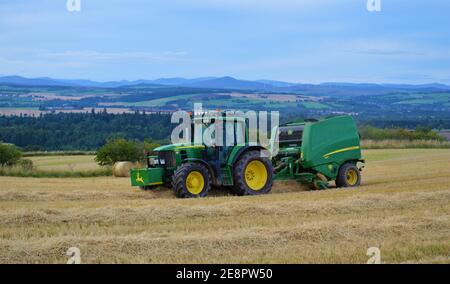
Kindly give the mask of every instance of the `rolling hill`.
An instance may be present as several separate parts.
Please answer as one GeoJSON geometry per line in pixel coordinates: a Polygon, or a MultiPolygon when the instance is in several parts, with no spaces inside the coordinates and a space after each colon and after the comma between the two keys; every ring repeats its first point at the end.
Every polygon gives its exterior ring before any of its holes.
{"type": "Polygon", "coordinates": [[[143,85],[181,87],[234,90],[246,90],[270,92],[302,93],[308,95],[333,95],[337,96],[344,95],[348,96],[353,95],[374,95],[398,92],[441,92],[450,90],[450,86],[438,83],[434,83],[418,85],[402,84],[384,84],[362,83],[351,83],[339,82],[335,83],[307,84],[294,83],[270,80],[260,80],[254,81],[237,79],[229,76],[221,77],[204,77],[189,79],[180,77],[168,78],[161,78],[153,80],[137,80],[131,81],[125,80],[117,81],[99,82],[90,80],[56,79],[47,77],[33,78],[27,78],[19,76],[6,76],[0,78],[0,84],[6,85],[31,86],[58,86],[81,87],[113,88],[143,85]]]}

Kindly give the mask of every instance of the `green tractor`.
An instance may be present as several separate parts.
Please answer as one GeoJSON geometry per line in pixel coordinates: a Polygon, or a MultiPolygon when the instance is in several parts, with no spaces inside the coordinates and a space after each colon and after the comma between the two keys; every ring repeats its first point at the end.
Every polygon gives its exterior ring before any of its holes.
{"type": "MultiPolygon", "coordinates": [[[[249,141],[249,120],[243,117],[228,117],[223,114],[215,118],[232,125],[234,132],[232,136],[233,141],[225,141],[224,145],[233,146],[207,146],[203,144],[195,144],[193,137],[191,143],[165,145],[154,149],[155,155],[147,157],[147,168],[131,169],[131,184],[146,189],[150,189],[161,186],[171,187],[178,198],[206,197],[212,187],[230,188],[236,195],[256,195],[265,194],[271,191],[274,180],[296,180],[318,189],[328,188],[329,181],[335,181],[338,187],[349,187],[358,186],[361,180],[359,163],[365,161],[361,159],[360,140],[355,123],[350,116],[341,116],[319,121],[305,121],[288,123],[272,129],[270,144],[267,148],[249,141]],[[278,153],[274,156],[275,142],[278,142],[278,153]]],[[[192,130],[196,122],[197,118],[192,118],[192,130]]],[[[224,140],[228,139],[228,135],[224,135],[224,140]]],[[[202,129],[208,128],[206,123],[202,129]]]]}

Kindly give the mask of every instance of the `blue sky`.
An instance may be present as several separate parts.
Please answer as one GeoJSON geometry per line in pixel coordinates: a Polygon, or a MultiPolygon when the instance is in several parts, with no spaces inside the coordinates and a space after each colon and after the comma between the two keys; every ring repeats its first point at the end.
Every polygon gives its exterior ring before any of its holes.
{"type": "Polygon", "coordinates": [[[243,79],[271,79],[305,83],[342,82],[428,83],[433,82],[450,83],[450,0],[381,0],[381,12],[369,12],[366,8],[366,0],[129,0],[81,0],[81,12],[67,12],[65,0],[0,0],[0,75],[20,75],[30,77],[80,78],[104,81],[126,79],[152,79],[162,77],[232,76],[243,79]]]}

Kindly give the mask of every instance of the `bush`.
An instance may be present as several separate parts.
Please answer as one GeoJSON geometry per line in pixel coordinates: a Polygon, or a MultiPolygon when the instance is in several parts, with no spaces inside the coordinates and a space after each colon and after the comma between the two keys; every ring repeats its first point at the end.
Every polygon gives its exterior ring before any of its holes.
{"type": "Polygon", "coordinates": [[[142,160],[144,157],[144,153],[142,145],[140,143],[130,140],[126,140],[122,138],[117,138],[119,139],[110,140],[103,146],[98,150],[96,156],[95,160],[99,165],[103,166],[108,165],[112,165],[119,161],[125,161],[136,162],[142,160]]]}
{"type": "Polygon", "coordinates": [[[32,171],[34,168],[33,161],[29,159],[20,159],[18,163],[18,166],[24,170],[27,171],[32,171]]]}
{"type": "Polygon", "coordinates": [[[0,166],[12,166],[16,164],[21,159],[22,155],[21,151],[15,146],[14,145],[4,144],[0,143],[0,166]]]}

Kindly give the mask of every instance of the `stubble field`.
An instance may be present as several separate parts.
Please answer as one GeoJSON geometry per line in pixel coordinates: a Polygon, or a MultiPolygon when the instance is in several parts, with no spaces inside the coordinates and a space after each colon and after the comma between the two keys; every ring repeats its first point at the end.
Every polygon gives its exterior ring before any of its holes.
{"type": "Polygon", "coordinates": [[[367,165],[363,172],[363,186],[353,189],[332,189],[321,191],[308,191],[293,183],[276,183],[272,194],[255,197],[235,197],[222,192],[213,192],[208,199],[175,200],[170,190],[144,191],[130,187],[128,179],[107,177],[91,178],[30,178],[0,177],[0,263],[66,263],[66,249],[74,246],[80,249],[82,263],[347,263],[365,263],[367,247],[380,247],[382,263],[450,263],[450,149],[409,149],[405,150],[366,150],[367,165]]]}

